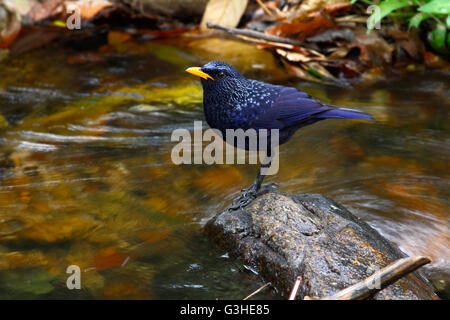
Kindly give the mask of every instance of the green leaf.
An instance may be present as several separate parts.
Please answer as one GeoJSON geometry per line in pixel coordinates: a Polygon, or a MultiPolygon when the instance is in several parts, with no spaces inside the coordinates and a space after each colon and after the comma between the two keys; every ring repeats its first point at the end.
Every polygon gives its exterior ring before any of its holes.
{"type": "Polygon", "coordinates": [[[312,69],[309,69],[306,71],[315,77],[319,78],[319,79],[324,77],[321,73],[316,70],[312,69]]]}
{"type": "Polygon", "coordinates": [[[450,28],[450,15],[448,15],[446,21],[447,27],[450,28]]]}
{"type": "Polygon", "coordinates": [[[447,31],[446,26],[443,24],[438,24],[435,29],[430,32],[428,36],[428,40],[430,44],[433,48],[434,49],[439,52],[445,51],[445,47],[447,31]]]}
{"type": "Polygon", "coordinates": [[[410,19],[409,24],[409,28],[413,27],[418,28],[421,22],[431,17],[431,14],[421,12],[416,14],[410,19]]]}
{"type": "Polygon", "coordinates": [[[374,10],[369,18],[367,26],[368,29],[371,30],[375,27],[376,24],[393,11],[404,7],[410,6],[412,5],[410,1],[408,0],[386,0],[378,5],[379,10],[374,10]],[[379,16],[378,14],[379,11],[379,16]]]}
{"type": "Polygon", "coordinates": [[[450,14],[450,1],[448,0],[434,0],[420,7],[418,10],[423,12],[439,14],[450,14]]]}

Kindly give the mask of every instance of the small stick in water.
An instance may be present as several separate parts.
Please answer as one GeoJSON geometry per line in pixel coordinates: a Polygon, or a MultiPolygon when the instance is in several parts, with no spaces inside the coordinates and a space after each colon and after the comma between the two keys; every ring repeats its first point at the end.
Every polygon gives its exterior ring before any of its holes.
{"type": "Polygon", "coordinates": [[[297,295],[298,290],[300,286],[301,281],[301,277],[299,276],[297,276],[297,277],[292,290],[288,299],[289,300],[295,300],[297,295]]]}
{"type": "Polygon", "coordinates": [[[249,295],[242,300],[247,300],[253,296],[261,291],[268,286],[272,284],[270,283],[271,282],[267,283],[262,286],[249,295]]]}
{"type": "Polygon", "coordinates": [[[360,300],[369,298],[396,281],[410,273],[416,270],[420,267],[432,261],[428,257],[419,256],[417,257],[409,257],[398,260],[378,271],[366,279],[358,283],[340,291],[333,295],[322,298],[320,300],[360,300]]]}

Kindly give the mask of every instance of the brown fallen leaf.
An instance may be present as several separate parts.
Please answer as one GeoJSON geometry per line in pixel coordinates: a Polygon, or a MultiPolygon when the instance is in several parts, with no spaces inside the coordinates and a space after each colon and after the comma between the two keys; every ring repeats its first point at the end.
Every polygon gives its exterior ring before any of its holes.
{"type": "Polygon", "coordinates": [[[248,0],[210,0],[205,9],[200,26],[203,31],[208,29],[206,25],[208,21],[209,22],[221,25],[227,27],[235,27],[238,25],[241,18],[247,6],[248,0]]]}
{"type": "Polygon", "coordinates": [[[310,14],[302,23],[295,23],[285,22],[275,26],[268,28],[265,32],[266,34],[275,35],[283,37],[295,35],[298,40],[302,40],[310,36],[317,34],[319,31],[329,29],[334,27],[334,23],[326,16],[320,12],[315,12],[310,14]]]}
{"type": "Polygon", "coordinates": [[[372,67],[381,66],[387,63],[391,63],[392,59],[393,46],[386,42],[386,41],[381,35],[376,32],[367,33],[365,28],[361,27],[354,31],[355,39],[353,43],[349,45],[349,48],[359,48],[360,51],[359,60],[368,66],[372,67]]]}
{"type": "Polygon", "coordinates": [[[9,47],[17,38],[21,30],[21,25],[20,18],[19,14],[14,11],[8,10],[0,5],[0,49],[5,49],[9,47]]]}
{"type": "Polygon", "coordinates": [[[349,48],[345,47],[332,47],[327,50],[327,54],[328,52],[329,54],[327,57],[328,60],[339,59],[343,59],[348,54],[349,50],[349,48]]]}
{"type": "Polygon", "coordinates": [[[78,9],[80,13],[82,19],[88,20],[93,18],[98,15],[103,9],[115,7],[113,3],[107,0],[79,0],[77,1],[64,1],[64,5],[66,9],[65,11],[72,8],[74,9],[78,9]]]}
{"type": "Polygon", "coordinates": [[[292,10],[288,16],[288,20],[292,22],[303,22],[303,20],[307,19],[310,14],[317,11],[321,10],[326,7],[330,8],[327,13],[328,14],[338,9],[342,11],[343,5],[347,6],[350,4],[350,0],[303,0],[296,10],[292,10]]]}
{"type": "Polygon", "coordinates": [[[319,57],[325,57],[322,54],[310,48],[304,48],[301,46],[288,43],[284,43],[275,41],[271,41],[259,38],[260,39],[241,35],[237,35],[237,37],[243,40],[256,43],[257,48],[262,49],[271,48],[297,52],[304,55],[313,55],[319,57]]]}
{"type": "Polygon", "coordinates": [[[284,50],[278,48],[275,52],[289,61],[292,62],[302,62],[306,63],[306,62],[322,60],[325,58],[323,56],[319,56],[297,52],[284,50]]]}
{"type": "Polygon", "coordinates": [[[413,29],[407,32],[400,31],[395,29],[390,28],[385,31],[386,35],[394,39],[395,43],[396,50],[403,49],[411,58],[415,60],[419,60],[422,56],[423,52],[425,52],[425,46],[420,37],[417,30],[413,29]]]}
{"type": "Polygon", "coordinates": [[[35,2],[34,6],[29,10],[26,17],[32,21],[38,21],[46,19],[57,15],[63,12],[63,0],[46,0],[42,2],[35,2]]]}
{"type": "Polygon", "coordinates": [[[326,84],[325,82],[313,76],[309,73],[303,69],[297,66],[287,62],[285,59],[281,59],[286,71],[291,75],[293,76],[307,81],[314,82],[322,84],[326,84]]]}
{"type": "Polygon", "coordinates": [[[242,36],[237,37],[240,38],[246,41],[253,42],[255,42],[258,49],[275,48],[279,48],[289,50],[296,50],[294,49],[296,46],[290,44],[286,44],[277,42],[266,41],[262,39],[258,39],[242,36]]]}
{"type": "Polygon", "coordinates": [[[310,62],[305,63],[309,70],[313,70],[317,73],[318,73],[323,77],[327,78],[328,80],[332,80],[336,78],[323,66],[318,62],[312,61],[308,61],[310,62]]]}
{"type": "Polygon", "coordinates": [[[31,9],[38,4],[38,0],[10,0],[8,1],[2,1],[3,3],[2,5],[9,9],[9,10],[17,12],[18,14],[22,16],[26,16],[31,9]]]}

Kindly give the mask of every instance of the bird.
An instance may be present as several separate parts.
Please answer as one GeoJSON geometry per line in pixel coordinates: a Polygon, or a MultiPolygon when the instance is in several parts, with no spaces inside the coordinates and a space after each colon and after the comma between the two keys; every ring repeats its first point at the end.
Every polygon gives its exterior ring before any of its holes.
{"type": "MultiPolygon", "coordinates": [[[[353,109],[338,107],[318,100],[306,93],[288,86],[270,84],[265,82],[246,78],[237,71],[233,66],[221,61],[211,61],[200,67],[189,67],[185,71],[200,78],[203,89],[203,109],[206,121],[211,128],[219,130],[225,136],[226,129],[254,129],[258,132],[262,129],[266,129],[268,133],[273,129],[278,129],[279,135],[278,145],[282,145],[291,139],[295,132],[302,127],[327,119],[358,119],[375,120],[373,116],[365,112],[353,109]]],[[[256,179],[250,187],[243,189],[241,195],[232,201],[231,210],[241,209],[248,205],[258,195],[265,175],[262,174],[262,168],[270,165],[270,161],[261,164],[256,179]]],[[[274,155],[269,151],[267,155],[270,159],[274,155]]],[[[235,141],[227,142],[235,145],[235,141]]],[[[248,150],[248,145],[243,147],[248,150]]]]}

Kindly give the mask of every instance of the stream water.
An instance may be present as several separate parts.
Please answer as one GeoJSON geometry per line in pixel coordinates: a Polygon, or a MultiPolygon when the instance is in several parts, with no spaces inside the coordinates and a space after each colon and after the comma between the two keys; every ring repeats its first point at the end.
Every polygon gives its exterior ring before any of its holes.
{"type": "MultiPolygon", "coordinates": [[[[277,182],[281,190],[294,193],[321,193],[341,203],[410,255],[428,255],[434,262],[423,270],[443,295],[448,297],[450,276],[449,188],[450,176],[450,86],[450,74],[437,71],[423,71],[382,78],[346,89],[289,80],[271,67],[274,62],[266,55],[238,49],[231,53],[216,44],[225,42],[214,38],[191,46],[186,39],[173,39],[168,42],[145,41],[136,43],[124,41],[110,35],[101,49],[88,44],[58,43],[0,62],[0,298],[50,298],[217,299],[241,299],[263,284],[258,275],[209,241],[201,231],[202,224],[236,197],[241,189],[251,184],[258,168],[251,165],[173,165],[170,156],[174,143],[170,141],[171,132],[178,128],[192,129],[194,120],[203,120],[200,82],[182,71],[188,66],[204,64],[213,56],[236,62],[246,76],[294,86],[318,98],[337,105],[358,108],[374,115],[378,121],[344,120],[327,120],[302,129],[286,144],[281,147],[279,173],[267,180],[277,182]],[[77,265],[82,269],[81,290],[67,290],[68,265],[77,265]]],[[[280,298],[276,292],[266,289],[258,298],[280,298]]]]}

